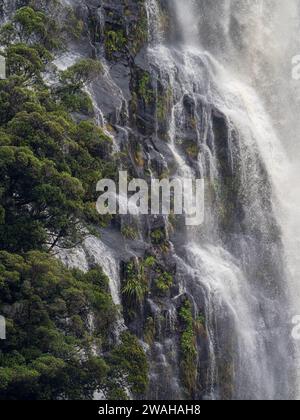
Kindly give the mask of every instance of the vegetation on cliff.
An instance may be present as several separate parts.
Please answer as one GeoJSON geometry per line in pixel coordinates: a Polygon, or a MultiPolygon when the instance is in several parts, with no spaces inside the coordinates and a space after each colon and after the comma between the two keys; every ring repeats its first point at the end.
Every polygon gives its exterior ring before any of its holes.
{"type": "Polygon", "coordinates": [[[91,59],[81,61],[60,74],[56,84],[45,84],[45,76],[55,53],[63,48],[65,36],[78,37],[82,28],[81,22],[68,10],[63,10],[58,1],[51,9],[45,4],[45,10],[27,6],[18,9],[13,18],[0,29],[0,41],[7,64],[7,80],[0,80],[0,313],[6,317],[8,340],[0,342],[0,399],[91,399],[96,390],[111,398],[129,398],[125,388],[133,395],[141,396],[147,388],[147,361],[138,340],[129,333],[124,334],[116,347],[114,333],[117,310],[110,295],[107,278],[99,267],[95,266],[87,273],[67,269],[50,254],[57,247],[72,247],[79,243],[92,226],[105,225],[109,220],[99,216],[95,209],[97,181],[104,177],[113,178],[115,171],[111,140],[93,121],[93,108],[90,99],[82,88],[103,70],[101,63],[91,59]],[[57,19],[58,11],[64,18],[57,19]]]}

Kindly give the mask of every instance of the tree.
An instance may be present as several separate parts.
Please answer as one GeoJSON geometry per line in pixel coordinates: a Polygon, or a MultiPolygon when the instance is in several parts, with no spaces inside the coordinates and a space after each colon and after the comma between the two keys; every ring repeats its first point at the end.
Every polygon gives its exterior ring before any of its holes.
{"type": "Polygon", "coordinates": [[[83,122],[76,124],[61,104],[57,102],[55,95],[44,86],[38,87],[34,90],[26,88],[23,77],[11,76],[8,80],[0,81],[0,121],[3,125],[0,134],[0,204],[1,208],[0,227],[0,248],[15,252],[20,251],[25,252],[31,249],[45,247],[52,249],[53,245],[72,246],[80,241],[89,224],[106,224],[106,219],[101,218],[96,211],[96,184],[103,176],[113,176],[115,167],[112,160],[107,159],[112,149],[112,140],[91,122],[83,122]]]}
{"type": "MultiPolygon", "coordinates": [[[[128,385],[132,392],[140,396],[147,386],[147,363],[142,347],[134,336],[125,334],[120,345],[113,350],[113,336],[117,312],[109,291],[109,281],[100,268],[95,266],[87,273],[68,269],[50,255],[54,247],[71,247],[81,241],[92,226],[107,224],[111,219],[98,216],[96,209],[96,185],[100,178],[115,177],[115,168],[111,139],[89,119],[93,114],[90,100],[82,89],[83,85],[92,81],[102,69],[101,63],[89,59],[77,63],[61,76],[59,88],[48,87],[42,80],[46,64],[52,60],[51,52],[60,46],[64,29],[56,22],[53,14],[28,7],[18,8],[15,18],[0,29],[0,42],[4,45],[8,68],[8,79],[0,81],[0,312],[6,319],[8,339],[0,342],[0,400],[77,399],[91,399],[96,390],[105,392],[106,396],[127,398],[123,388],[128,385]],[[77,121],[74,112],[80,112],[86,121],[77,121]]],[[[74,25],[74,35],[82,25],[74,25]]],[[[40,2],[48,7],[51,2],[40,2]]],[[[41,3],[34,0],[31,4],[41,3]]]]}
{"type": "Polygon", "coordinates": [[[91,59],[84,59],[79,61],[70,67],[61,74],[61,78],[62,82],[72,86],[75,89],[82,89],[83,85],[91,82],[99,75],[103,72],[103,66],[99,61],[91,59]]]}
{"type": "Polygon", "coordinates": [[[1,342],[0,353],[0,399],[56,399],[60,398],[71,399],[92,399],[94,391],[105,389],[109,367],[104,359],[95,355],[93,348],[97,345],[99,353],[105,347],[116,318],[116,311],[108,287],[108,280],[100,268],[96,267],[87,274],[76,271],[72,272],[63,267],[59,261],[39,252],[31,252],[23,256],[0,251],[0,309],[7,319],[7,335],[10,339],[1,342]],[[91,316],[94,320],[94,328],[90,324],[91,316]]]}
{"type": "Polygon", "coordinates": [[[44,69],[44,64],[40,57],[38,52],[35,48],[29,47],[24,44],[16,44],[9,46],[6,53],[7,55],[7,60],[8,74],[11,74],[22,77],[27,80],[33,78],[37,79],[40,75],[40,74],[44,69]]]}

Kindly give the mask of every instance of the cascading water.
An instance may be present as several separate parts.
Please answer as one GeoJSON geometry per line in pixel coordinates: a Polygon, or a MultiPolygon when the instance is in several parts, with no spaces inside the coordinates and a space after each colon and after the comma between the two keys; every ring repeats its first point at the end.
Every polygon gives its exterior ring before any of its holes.
{"type": "Polygon", "coordinates": [[[184,244],[175,245],[179,265],[186,274],[186,280],[182,282],[181,289],[192,295],[196,311],[203,307],[205,311],[209,353],[205,384],[206,398],[260,399],[295,398],[292,372],[294,360],[289,328],[291,309],[290,292],[298,294],[295,276],[299,272],[295,252],[298,242],[299,223],[296,219],[297,206],[282,206],[282,195],[288,188],[289,182],[296,178],[278,137],[293,132],[287,122],[294,121],[291,116],[285,117],[280,106],[287,104],[291,93],[285,76],[276,86],[267,77],[265,67],[270,70],[270,79],[280,74],[276,67],[280,59],[286,65],[286,56],[281,48],[296,46],[293,36],[296,29],[295,18],[298,2],[292,1],[284,7],[273,1],[219,1],[174,0],[167,2],[168,14],[177,31],[162,35],[160,9],[167,6],[157,1],[147,0],[151,44],[148,51],[152,80],[159,80],[165,91],[172,90],[168,120],[169,147],[177,166],[175,177],[203,177],[207,180],[209,196],[206,201],[206,214],[204,226],[194,231],[187,228],[184,244]],[[189,140],[193,126],[193,141],[197,148],[197,165],[190,165],[187,154],[182,152],[182,142],[189,140]],[[274,87],[279,106],[274,105],[274,94],[269,91],[274,87]],[[272,119],[280,116],[285,122],[274,124],[272,119]],[[297,236],[296,241],[289,238],[293,229],[297,236]],[[295,273],[292,281],[289,277],[291,268],[295,273]]]}
{"type": "MultiPolygon", "coordinates": [[[[94,105],[96,121],[113,139],[116,151],[128,155],[133,172],[149,178],[167,173],[173,178],[202,178],[205,182],[205,222],[199,227],[188,227],[180,220],[178,230],[170,228],[169,218],[121,217],[117,222],[122,226],[133,223],[137,231],[136,241],[126,241],[114,226],[101,231],[101,240],[90,236],[82,246],[72,251],[59,251],[60,257],[68,266],[87,270],[95,264],[100,264],[110,280],[110,288],[114,303],[125,310],[120,315],[115,335],[117,339],[120,331],[128,327],[145,341],[145,323],[150,319],[154,324],[155,333],[151,344],[142,343],[147,353],[150,367],[150,385],[147,397],[154,399],[181,399],[189,395],[196,399],[280,399],[300,397],[300,381],[295,373],[297,352],[291,339],[291,321],[300,300],[300,260],[298,254],[300,239],[298,150],[294,143],[300,128],[294,94],[295,85],[290,80],[290,55],[299,53],[299,0],[289,0],[288,5],[272,0],[145,0],[148,23],[148,46],[124,65],[122,61],[112,64],[104,55],[104,47],[100,41],[93,51],[103,62],[104,73],[86,88],[94,105]],[[169,242],[168,269],[176,265],[173,291],[163,298],[151,292],[147,296],[139,312],[140,319],[130,322],[126,317],[126,303],[122,291],[122,264],[132,260],[139,264],[150,249],[163,265],[163,250],[151,249],[149,234],[156,227],[163,228],[169,242]],[[178,311],[186,298],[193,303],[193,316],[205,320],[201,338],[197,338],[196,381],[188,392],[182,378],[178,311]],[[137,95],[137,73],[149,72],[154,99],[151,92],[147,111],[140,110],[141,130],[132,117],[132,103],[137,95]],[[144,161],[139,168],[133,153],[137,142],[144,161]]],[[[86,13],[95,13],[99,19],[99,33],[104,34],[108,3],[95,6],[93,1],[68,0],[63,3],[77,8],[80,3],[86,13]]],[[[53,63],[62,70],[89,54],[84,45],[73,43],[68,52],[53,63]]],[[[4,2],[3,19],[11,12],[8,2],[4,2]]]]}

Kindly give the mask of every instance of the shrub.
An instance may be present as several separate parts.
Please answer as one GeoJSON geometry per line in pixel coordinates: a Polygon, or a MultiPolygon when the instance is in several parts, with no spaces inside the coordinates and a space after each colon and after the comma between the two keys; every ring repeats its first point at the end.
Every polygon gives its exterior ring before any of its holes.
{"type": "Polygon", "coordinates": [[[153,98],[153,90],[151,84],[151,79],[149,73],[145,72],[144,71],[140,77],[138,85],[138,92],[140,96],[144,101],[147,105],[153,98]]]}
{"type": "Polygon", "coordinates": [[[105,36],[105,46],[106,52],[109,58],[112,58],[113,54],[122,51],[125,46],[127,43],[127,41],[122,30],[117,31],[111,30],[107,30],[105,36]]]}
{"type": "Polygon", "coordinates": [[[87,84],[93,81],[97,76],[103,72],[103,67],[100,61],[95,60],[91,59],[84,59],[79,61],[61,73],[61,79],[63,83],[69,85],[75,89],[82,88],[84,84],[87,84]]]}
{"type": "Polygon", "coordinates": [[[183,325],[183,330],[181,334],[181,371],[184,384],[186,388],[190,395],[192,395],[196,388],[197,380],[197,376],[198,354],[197,350],[196,337],[193,314],[192,313],[192,304],[187,299],[182,306],[179,313],[181,321],[183,325]]]}
{"type": "Polygon", "coordinates": [[[155,281],[155,285],[158,290],[163,293],[164,293],[168,292],[170,288],[173,284],[173,277],[170,273],[166,272],[163,272],[155,281]]]}
{"type": "Polygon", "coordinates": [[[133,240],[137,238],[138,233],[135,227],[128,225],[126,225],[122,227],[121,232],[124,238],[131,240],[133,240]]]}
{"type": "Polygon", "coordinates": [[[166,237],[164,231],[161,229],[156,229],[151,232],[151,239],[153,244],[157,245],[161,244],[165,241],[166,237]]]}
{"type": "Polygon", "coordinates": [[[148,286],[145,278],[143,266],[135,263],[132,261],[126,264],[125,275],[125,283],[122,292],[126,296],[135,303],[141,304],[143,302],[145,295],[148,290],[148,286]]]}
{"type": "Polygon", "coordinates": [[[146,394],[149,381],[148,377],[149,373],[149,368],[147,359],[142,347],[135,336],[128,332],[123,332],[121,339],[121,344],[113,350],[108,360],[111,367],[110,373],[109,373],[112,383],[121,385],[123,388],[127,385],[136,398],[140,398],[146,394]]]}

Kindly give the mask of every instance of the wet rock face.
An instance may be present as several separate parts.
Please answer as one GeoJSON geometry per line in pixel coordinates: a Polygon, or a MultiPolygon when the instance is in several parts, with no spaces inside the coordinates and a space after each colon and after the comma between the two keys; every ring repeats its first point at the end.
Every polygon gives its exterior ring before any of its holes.
{"type": "MultiPolygon", "coordinates": [[[[86,21],[87,39],[92,47],[90,52],[96,57],[106,60],[107,73],[99,77],[92,86],[93,95],[105,118],[112,126],[120,145],[121,152],[129,154],[123,163],[132,176],[148,179],[147,168],[157,177],[169,172],[172,165],[172,157],[167,145],[169,125],[168,118],[168,101],[164,102],[169,90],[158,77],[157,84],[155,76],[151,72],[146,51],[147,46],[146,39],[147,28],[145,20],[144,2],[129,1],[103,1],[100,7],[95,1],[87,1],[85,7],[76,4],[77,12],[86,21]]],[[[120,260],[120,285],[122,309],[126,326],[144,342],[150,365],[150,384],[148,393],[145,397],[156,399],[177,399],[189,395],[181,381],[181,339],[185,326],[181,324],[179,312],[183,302],[190,297],[181,293],[179,285],[181,281],[177,272],[177,257],[169,242],[170,225],[164,218],[150,218],[138,221],[131,217],[119,217],[120,230],[126,231],[126,226],[133,226],[141,243],[131,244],[130,254],[120,260]],[[142,287],[142,291],[132,289],[124,293],[130,287],[142,287]],[[138,280],[138,285],[130,283],[138,280]],[[153,263],[148,265],[151,258],[153,263]]],[[[194,110],[193,99],[186,98],[185,104],[187,120],[191,121],[194,110]]],[[[207,358],[207,343],[198,337],[198,343],[202,359],[207,358]]],[[[191,391],[190,396],[201,398],[200,385],[191,391]]],[[[123,246],[126,250],[132,238],[125,238],[123,246]]],[[[203,364],[201,373],[205,373],[205,364],[203,364]]],[[[192,133],[188,138],[193,139],[192,133]]]]}
{"type": "Polygon", "coordinates": [[[138,67],[147,67],[147,62],[141,51],[146,48],[147,34],[147,20],[144,2],[140,1],[101,1],[87,0],[83,2],[74,0],[72,3],[78,17],[84,21],[86,30],[86,38],[82,45],[81,50],[90,49],[89,54],[95,58],[105,58],[108,68],[107,77],[103,77],[94,83],[93,88],[97,102],[107,120],[111,123],[124,125],[128,116],[130,102],[135,94],[135,80],[138,76],[135,61],[139,61],[138,67]]]}
{"type": "Polygon", "coordinates": [[[0,22],[1,24],[10,18],[11,15],[13,14],[16,9],[16,8],[21,6],[26,5],[26,1],[19,0],[21,1],[13,0],[3,0],[0,5],[0,22]]]}
{"type": "MultiPolygon", "coordinates": [[[[121,153],[125,155],[122,159],[122,167],[128,170],[131,176],[148,180],[150,171],[156,177],[167,174],[174,162],[167,143],[169,126],[167,117],[170,110],[170,90],[151,74],[147,50],[148,26],[144,1],[75,1],[71,2],[77,17],[83,20],[85,29],[84,38],[77,43],[71,43],[70,50],[81,56],[88,56],[100,59],[105,64],[105,71],[91,84],[91,93],[105,120],[110,126],[121,153]]],[[[182,398],[187,394],[181,383],[180,352],[180,341],[185,325],[180,326],[179,312],[182,305],[189,297],[181,294],[177,274],[176,255],[169,241],[169,235],[172,229],[165,217],[147,217],[140,220],[131,216],[121,216],[116,218],[111,228],[102,233],[103,242],[119,256],[110,264],[116,264],[117,268],[114,272],[118,282],[123,317],[127,328],[141,339],[144,344],[150,362],[150,384],[148,394],[144,397],[159,399],[167,398],[174,399],[182,398]],[[124,236],[115,241],[116,229],[121,231],[124,236]]],[[[91,254],[92,250],[86,250],[86,254],[91,254]]]]}

